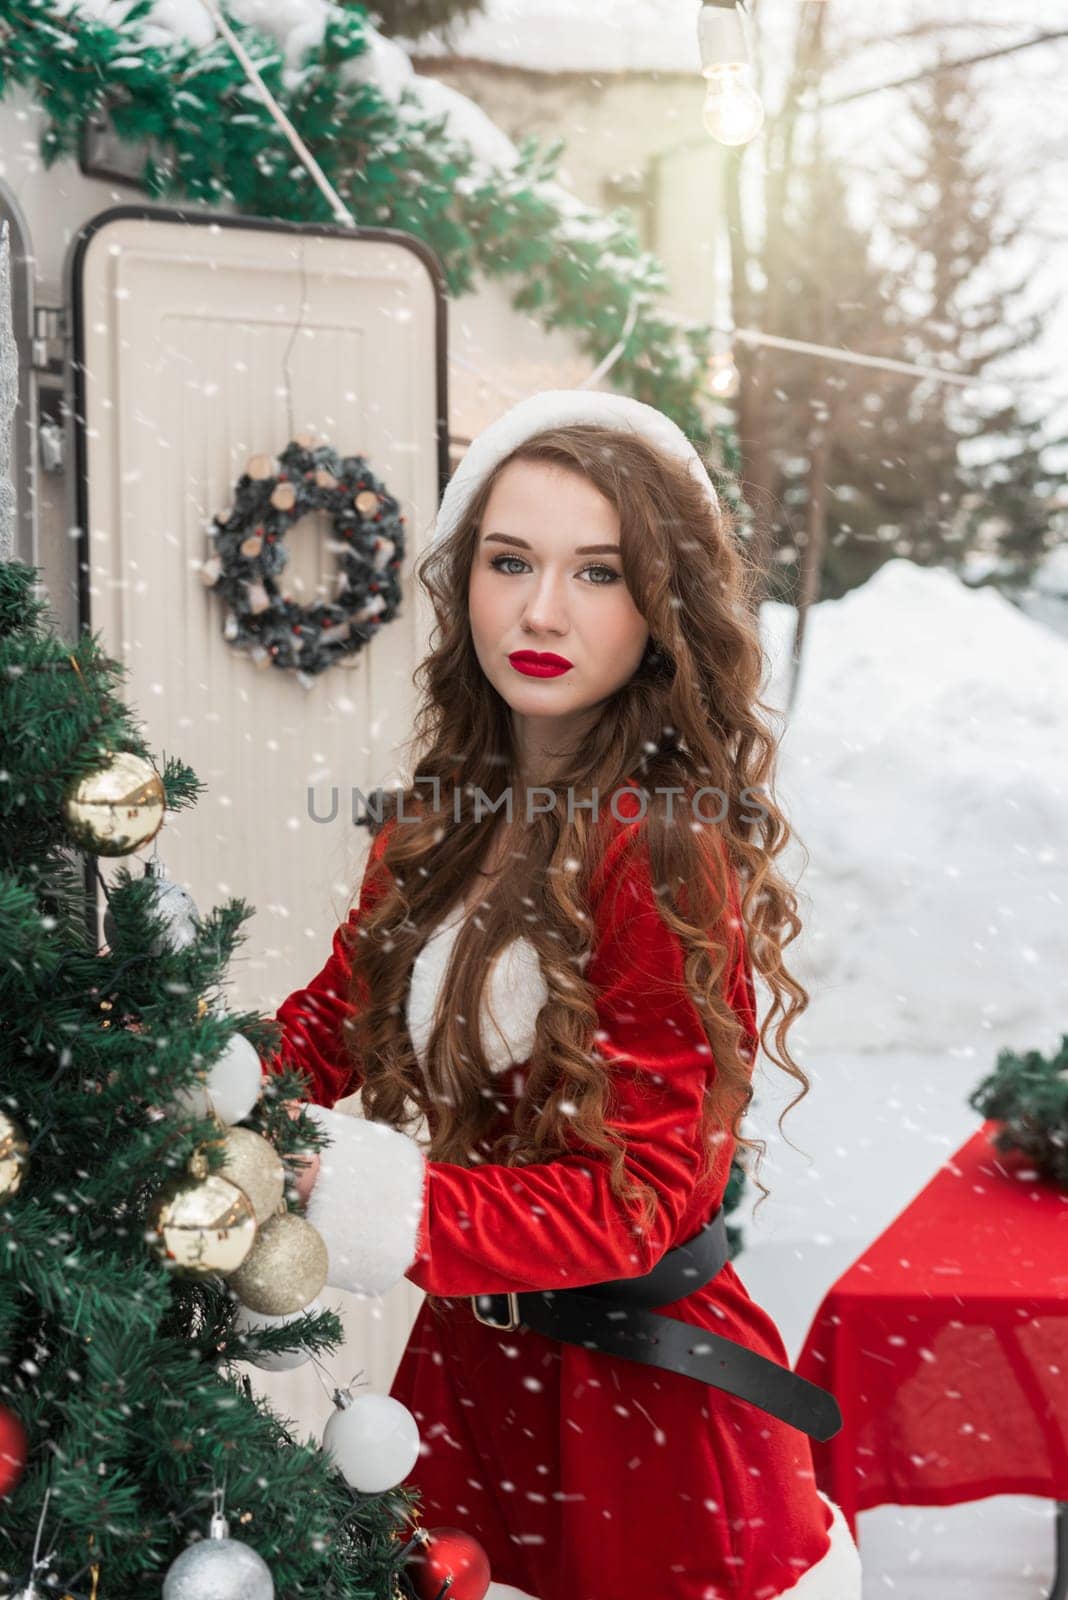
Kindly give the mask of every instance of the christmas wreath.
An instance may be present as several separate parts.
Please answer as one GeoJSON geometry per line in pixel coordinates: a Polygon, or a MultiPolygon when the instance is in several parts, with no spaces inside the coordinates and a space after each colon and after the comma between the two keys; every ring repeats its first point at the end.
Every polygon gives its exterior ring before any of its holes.
{"type": "Polygon", "coordinates": [[[397,503],[360,455],[341,457],[329,446],[299,434],[276,459],[264,454],[252,456],[235,487],[233,506],[215,515],[211,536],[215,548],[201,569],[204,584],[222,595],[228,606],[223,636],[237,648],[248,651],[257,666],[292,670],[311,677],[363,648],[383,624],[396,617],[402,599],[398,573],[404,557],[404,519],[397,503]],[[330,546],[340,557],[335,596],[304,606],[278,585],[288,560],[285,535],[307,513],[321,510],[331,514],[336,542],[330,546]]]}

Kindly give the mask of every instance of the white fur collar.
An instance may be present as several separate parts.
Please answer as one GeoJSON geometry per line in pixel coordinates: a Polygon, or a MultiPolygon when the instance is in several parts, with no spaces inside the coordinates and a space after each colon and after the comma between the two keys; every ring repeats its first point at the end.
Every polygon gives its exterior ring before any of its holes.
{"type": "MultiPolygon", "coordinates": [[[[496,957],[484,995],[481,1024],[481,1042],[491,1071],[497,1075],[513,1064],[527,1062],[533,1050],[537,1017],[548,998],[548,990],[533,943],[524,937],[514,940],[496,957]]],[[[407,1021],[415,1052],[424,1072],[427,1064],[427,1051],[437,999],[466,910],[461,902],[443,919],[416,958],[411,976],[407,1008],[407,1021]]]]}

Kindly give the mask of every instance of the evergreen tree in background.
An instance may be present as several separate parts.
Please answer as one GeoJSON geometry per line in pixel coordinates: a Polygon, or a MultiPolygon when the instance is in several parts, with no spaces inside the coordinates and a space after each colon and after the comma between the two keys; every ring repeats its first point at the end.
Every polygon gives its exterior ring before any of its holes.
{"type": "MultiPolygon", "coordinates": [[[[160,775],[115,688],[123,671],[86,632],[70,647],[46,624],[36,568],[0,562],[0,1396],[0,1594],[28,1586],[38,1528],[47,1565],[35,1578],[39,1594],[124,1597],[159,1595],[167,1572],[204,1539],[221,1494],[233,1541],[220,1558],[253,1569],[242,1595],[368,1600],[398,1594],[399,1524],[413,1490],[363,1495],[352,1489],[317,1442],[297,1442],[231,1363],[239,1359],[293,1365],[281,1352],[331,1350],[343,1341],[340,1319],[317,1305],[253,1325],[226,1278],[236,1245],[275,1227],[313,1230],[282,1183],[297,1151],[325,1143],[308,1117],[290,1118],[282,1100],[304,1093],[300,1075],[286,1070],[261,1081],[259,1050],[278,1044],[276,1024],[202,998],[218,986],[251,909],[237,899],[201,918],[177,884],[119,865],[110,889],[103,949],[85,891],[85,865],[137,849],[170,812],[193,805],[200,786],[191,769],[170,758],[160,775]],[[251,1109],[220,1112],[215,1075],[234,1065],[251,1109]],[[226,1179],[238,1155],[250,1163],[244,1190],[226,1179]],[[262,1203],[251,1181],[277,1181],[262,1203]]],[[[224,1592],[170,1581],[165,1596],[224,1592]]]]}
{"type": "Polygon", "coordinates": [[[1004,433],[1004,446],[997,456],[972,468],[973,490],[967,516],[967,543],[973,546],[980,535],[992,543],[1001,560],[999,573],[989,575],[1001,590],[1011,593],[1028,586],[1038,563],[1065,538],[1053,506],[1053,498],[1064,476],[1051,470],[1048,459],[1053,448],[1068,445],[1068,437],[1051,438],[1044,420],[1037,418],[1025,422],[1012,404],[1004,412],[989,418],[990,433],[1004,433]]]}
{"type": "MultiPolygon", "coordinates": [[[[908,286],[892,310],[905,360],[981,377],[994,362],[1032,347],[1045,330],[1053,305],[1026,310],[1029,267],[1021,267],[1016,281],[1006,282],[1005,256],[1024,235],[1028,220],[985,149],[980,111],[968,72],[943,70],[915,90],[912,107],[920,129],[919,149],[888,188],[885,215],[893,236],[895,270],[908,286]]],[[[959,562],[993,520],[995,544],[1028,570],[1048,549],[1054,474],[1043,465],[1042,425],[1013,400],[980,406],[974,389],[965,404],[958,386],[922,380],[912,386],[905,415],[886,472],[886,504],[893,519],[907,529],[910,556],[921,563],[959,562]]]]}
{"type": "MultiPolygon", "coordinates": [[[[768,410],[765,437],[772,454],[772,490],[775,506],[776,560],[769,574],[768,597],[795,603],[804,584],[801,566],[807,544],[814,540],[818,582],[810,599],[836,598],[865,581],[895,550],[893,529],[887,526],[885,458],[892,452],[904,405],[904,390],[915,381],[866,368],[785,353],[775,375],[777,406],[768,410]]],[[[777,334],[876,355],[896,355],[901,341],[890,312],[900,285],[872,255],[869,233],[851,213],[847,183],[836,161],[816,147],[798,167],[788,209],[779,226],[790,269],[785,279],[777,334]]]]}
{"type": "MultiPolygon", "coordinates": [[[[799,100],[848,59],[829,39],[825,7],[800,12],[780,106],[769,113],[760,205],[741,181],[742,151],[729,158],[725,169],[734,323],[791,338],[980,377],[999,359],[1031,348],[1046,328],[1052,306],[1024,310],[1027,268],[1006,284],[1006,255],[1026,232],[1022,208],[984,141],[980,111],[967,71],[938,71],[913,93],[911,122],[901,115],[901,159],[869,167],[831,142],[820,117],[798,116],[799,100]],[[870,196],[870,220],[852,202],[854,184],[870,196]]],[[[891,556],[960,567],[970,549],[1003,554],[1021,584],[1052,543],[1054,475],[1046,459],[1058,441],[1000,388],[989,397],[953,384],[739,342],[734,354],[741,380],[738,403],[742,482],[754,516],[753,552],[769,597],[806,607],[860,586],[891,556]]]]}

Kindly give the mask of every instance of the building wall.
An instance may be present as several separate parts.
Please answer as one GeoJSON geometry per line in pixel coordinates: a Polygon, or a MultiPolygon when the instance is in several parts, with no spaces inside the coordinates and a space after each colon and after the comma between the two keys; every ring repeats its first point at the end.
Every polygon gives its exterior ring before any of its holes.
{"type": "Polygon", "coordinates": [[[437,78],[471,99],[516,142],[535,134],[543,145],[559,137],[567,141],[558,168],[558,178],[582,200],[597,208],[626,207],[644,246],[661,257],[668,275],[670,305],[679,313],[709,321],[716,311],[715,274],[725,266],[722,182],[724,151],[706,134],[700,117],[704,86],[695,66],[693,74],[544,73],[455,57],[412,56],[416,72],[437,78]]]}

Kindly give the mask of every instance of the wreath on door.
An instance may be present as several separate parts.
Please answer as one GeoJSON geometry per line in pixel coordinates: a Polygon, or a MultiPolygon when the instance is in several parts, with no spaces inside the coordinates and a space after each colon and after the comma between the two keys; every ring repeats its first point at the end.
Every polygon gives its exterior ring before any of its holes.
{"type": "Polygon", "coordinates": [[[276,458],[263,454],[253,455],[235,486],[233,506],[215,515],[210,535],[214,548],[201,569],[205,585],[222,596],[228,607],[222,635],[234,648],[248,652],[257,667],[294,671],[310,679],[361,650],[398,613],[402,596],[398,574],[404,558],[404,518],[396,501],[360,454],[341,458],[331,446],[300,434],[276,458]],[[323,510],[332,516],[334,538],[329,547],[339,558],[334,594],[303,606],[281,584],[288,558],[286,536],[305,515],[323,510]]]}

